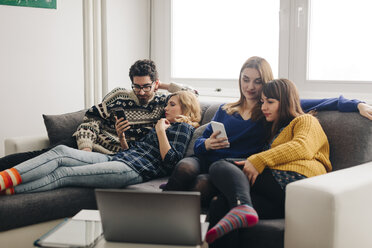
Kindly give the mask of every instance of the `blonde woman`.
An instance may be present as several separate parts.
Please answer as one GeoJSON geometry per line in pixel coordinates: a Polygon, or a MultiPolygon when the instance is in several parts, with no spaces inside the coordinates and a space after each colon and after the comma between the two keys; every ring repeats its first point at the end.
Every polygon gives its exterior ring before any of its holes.
{"type": "MultiPolygon", "coordinates": [[[[2,194],[13,194],[44,191],[61,187],[72,186],[109,188],[120,188],[128,185],[140,183],[152,179],[168,175],[178,161],[182,159],[195,128],[199,126],[201,116],[199,103],[195,95],[187,90],[170,95],[165,108],[165,118],[160,119],[154,128],[142,139],[129,148],[114,155],[107,155],[99,153],[83,151],[63,146],[58,146],[43,154],[4,171],[0,172],[0,190],[2,194]]],[[[125,135],[121,135],[121,141],[126,144],[125,135]]]]}

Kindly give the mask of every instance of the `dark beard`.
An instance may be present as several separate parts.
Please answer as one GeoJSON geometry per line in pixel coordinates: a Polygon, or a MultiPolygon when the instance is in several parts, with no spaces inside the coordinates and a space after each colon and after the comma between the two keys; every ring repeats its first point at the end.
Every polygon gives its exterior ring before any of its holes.
{"type": "Polygon", "coordinates": [[[146,95],[146,96],[145,98],[141,98],[138,94],[137,96],[138,102],[139,100],[140,105],[147,105],[154,95],[154,93],[150,94],[152,95],[146,95]]]}
{"type": "Polygon", "coordinates": [[[148,98],[143,99],[145,98],[138,98],[140,105],[147,105],[148,103],[148,98]]]}

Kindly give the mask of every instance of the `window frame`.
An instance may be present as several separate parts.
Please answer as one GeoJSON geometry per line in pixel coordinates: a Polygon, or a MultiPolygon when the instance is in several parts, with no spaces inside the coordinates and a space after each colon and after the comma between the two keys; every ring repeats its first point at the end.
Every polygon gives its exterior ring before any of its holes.
{"type": "MultiPolygon", "coordinates": [[[[219,96],[230,98],[234,98],[239,96],[239,90],[236,90],[238,79],[227,79],[205,78],[177,78],[171,76],[172,66],[171,60],[172,58],[172,36],[171,32],[172,28],[172,0],[152,0],[152,26],[151,30],[152,34],[150,54],[150,58],[156,61],[161,79],[166,82],[175,82],[189,85],[198,89],[200,95],[219,96]]],[[[284,7],[277,11],[286,15],[280,16],[280,28],[283,29],[282,33],[279,38],[280,43],[284,42],[288,45],[289,35],[289,31],[288,27],[289,19],[289,12],[290,0],[279,0],[284,7]]],[[[288,56],[280,56],[288,53],[289,46],[284,46],[279,49],[279,63],[278,73],[280,77],[288,77],[288,56]]],[[[237,68],[237,73],[239,73],[239,68],[237,68]]]]}
{"type": "Polygon", "coordinates": [[[351,98],[358,98],[372,102],[372,81],[360,81],[338,80],[308,80],[308,55],[309,45],[308,38],[310,26],[310,8],[311,0],[293,0],[290,7],[292,12],[290,23],[291,34],[290,35],[290,50],[289,71],[288,78],[295,82],[303,98],[315,97],[317,98],[336,97],[342,94],[346,97],[351,98]]]}
{"type": "MultiPolygon", "coordinates": [[[[279,51],[278,76],[289,79],[295,82],[302,98],[316,98],[337,97],[341,94],[348,98],[358,98],[372,103],[372,82],[365,81],[307,80],[308,45],[309,15],[310,0],[280,0],[279,21],[279,51]],[[300,7],[302,12],[298,11],[300,7]]],[[[236,90],[237,83],[237,79],[208,79],[186,78],[174,78],[171,76],[172,66],[171,60],[172,50],[172,37],[171,33],[172,27],[172,0],[150,0],[152,8],[151,43],[150,58],[156,61],[161,79],[166,82],[174,81],[178,83],[188,84],[198,89],[201,95],[229,97],[237,97],[240,91],[236,90]]]]}

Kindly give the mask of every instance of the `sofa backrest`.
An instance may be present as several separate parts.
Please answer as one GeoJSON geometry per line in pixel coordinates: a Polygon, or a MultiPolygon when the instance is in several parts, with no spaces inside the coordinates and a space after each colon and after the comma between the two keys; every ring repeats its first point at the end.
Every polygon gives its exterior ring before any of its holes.
{"type": "MultiPolygon", "coordinates": [[[[330,159],[332,163],[333,170],[337,170],[361,164],[367,162],[372,161],[372,122],[362,116],[358,113],[343,113],[336,111],[320,111],[316,116],[319,120],[328,138],[330,146],[330,159]]],[[[44,115],[44,119],[50,140],[57,142],[64,137],[71,137],[72,133],[76,131],[77,125],[81,122],[86,110],[82,110],[73,113],[69,113],[61,115],[44,115]]],[[[193,152],[194,143],[197,138],[201,136],[206,126],[210,121],[222,103],[201,102],[202,116],[201,127],[197,128],[190,143],[186,152],[186,156],[191,156],[193,152]]]]}
{"type": "Polygon", "coordinates": [[[201,125],[203,125],[209,123],[222,103],[216,103],[200,102],[200,103],[202,110],[202,114],[201,125]]]}
{"type": "Polygon", "coordinates": [[[372,161],[372,122],[366,118],[362,117],[360,114],[355,112],[351,113],[344,113],[336,111],[321,111],[316,114],[316,116],[319,120],[328,138],[330,146],[330,159],[334,170],[337,170],[361,164],[367,162],[372,161]]]}
{"type": "Polygon", "coordinates": [[[203,133],[206,127],[211,120],[218,109],[222,103],[221,103],[200,102],[201,107],[202,111],[202,118],[200,124],[202,125],[196,129],[186,151],[185,156],[186,157],[192,156],[194,153],[193,149],[195,141],[198,137],[202,136],[203,133]]]}

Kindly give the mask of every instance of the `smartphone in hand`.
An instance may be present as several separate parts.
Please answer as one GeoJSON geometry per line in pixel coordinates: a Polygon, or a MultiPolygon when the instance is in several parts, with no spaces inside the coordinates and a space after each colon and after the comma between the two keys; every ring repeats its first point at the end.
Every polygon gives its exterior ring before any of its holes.
{"type": "Polygon", "coordinates": [[[124,110],[120,109],[119,110],[115,110],[115,114],[118,120],[119,119],[123,117],[125,121],[126,119],[126,118],[124,110]]]}
{"type": "MultiPolygon", "coordinates": [[[[213,130],[213,132],[221,131],[220,134],[217,135],[216,138],[227,138],[226,130],[225,129],[224,124],[219,122],[213,121],[210,122],[213,130]]],[[[227,147],[227,148],[231,146],[229,145],[225,147],[227,147]]]]}
{"type": "Polygon", "coordinates": [[[219,122],[213,121],[211,121],[211,125],[213,130],[213,132],[221,131],[221,132],[218,136],[217,134],[217,138],[226,137],[227,139],[227,136],[226,131],[224,127],[224,124],[219,122]]]}

